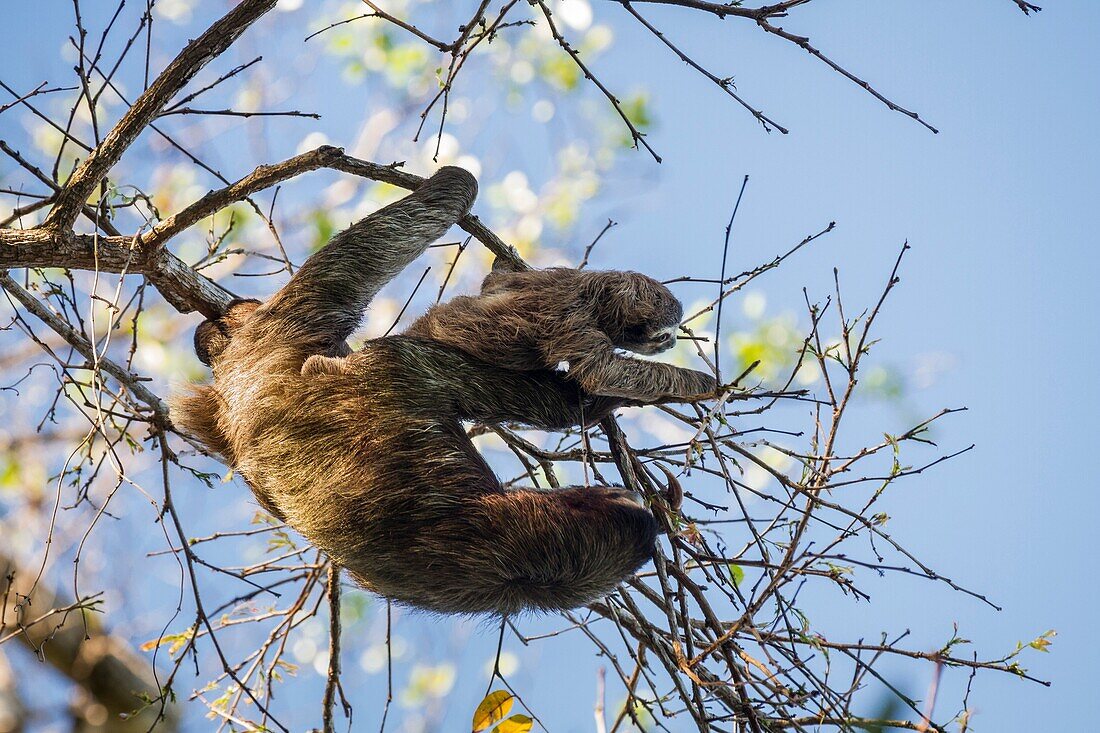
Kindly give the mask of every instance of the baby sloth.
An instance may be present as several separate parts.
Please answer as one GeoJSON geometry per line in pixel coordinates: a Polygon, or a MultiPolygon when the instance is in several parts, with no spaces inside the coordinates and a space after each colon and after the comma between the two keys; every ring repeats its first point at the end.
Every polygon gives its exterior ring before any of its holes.
{"type": "Polygon", "coordinates": [[[483,282],[480,296],[461,296],[433,307],[405,332],[448,344],[490,363],[519,371],[562,370],[588,394],[622,398],[645,403],[695,399],[714,394],[718,384],[708,373],[618,355],[617,349],[651,356],[675,346],[683,306],[663,284],[636,272],[580,270],[561,268],[515,272],[499,270],[497,264],[483,282]]]}
{"type": "Polygon", "coordinates": [[[445,166],[410,195],[349,227],[308,260],[268,302],[235,301],[222,317],[204,322],[196,332],[196,352],[213,370],[213,384],[195,386],[172,400],[173,421],[227,459],[266,509],[304,535],[367,588],[397,602],[440,613],[497,613],[574,608],[605,594],[651,557],[659,527],[652,513],[623,488],[576,485],[556,490],[504,489],[467,435],[462,421],[515,422],[552,430],[597,422],[619,406],[709,391],[713,383],[640,361],[636,366],[612,353],[614,347],[659,351],[679,317],[679,305],[643,276],[552,271],[491,275],[478,302],[497,298],[515,303],[516,322],[477,321],[475,309],[463,316],[460,335],[434,330],[374,339],[350,355],[345,344],[375,294],[471,208],[477,186],[470,173],[445,166]],[[569,344],[569,329],[559,324],[544,332],[556,343],[544,352],[537,352],[537,314],[570,298],[580,298],[558,314],[576,319],[580,344],[569,344]],[[537,365],[571,359],[568,375],[537,365]],[[508,350],[512,335],[522,345],[508,350]],[[572,288],[586,288],[585,299],[572,288]]]}

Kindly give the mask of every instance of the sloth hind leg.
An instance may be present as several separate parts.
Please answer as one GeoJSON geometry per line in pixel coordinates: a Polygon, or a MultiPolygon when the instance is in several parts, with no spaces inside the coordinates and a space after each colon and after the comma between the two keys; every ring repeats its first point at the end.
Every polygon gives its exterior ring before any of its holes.
{"type": "Polygon", "coordinates": [[[272,336],[305,344],[309,349],[327,353],[340,350],[340,346],[359,324],[363,313],[376,294],[469,210],[476,196],[477,184],[472,175],[458,168],[444,166],[424,182],[414,192],[374,213],[335,235],[327,245],[309,258],[282,289],[258,312],[264,320],[272,323],[272,336]]]}
{"type": "Polygon", "coordinates": [[[574,608],[611,592],[619,583],[652,557],[659,526],[650,511],[637,503],[636,495],[623,489],[578,486],[551,491],[515,490],[485,497],[483,507],[494,550],[485,567],[477,573],[489,587],[484,589],[498,611],[507,613],[526,609],[547,610],[574,608]]]}

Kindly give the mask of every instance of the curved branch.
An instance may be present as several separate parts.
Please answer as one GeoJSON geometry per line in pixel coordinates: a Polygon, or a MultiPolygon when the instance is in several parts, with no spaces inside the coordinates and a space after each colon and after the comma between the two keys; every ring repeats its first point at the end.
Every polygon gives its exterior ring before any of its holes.
{"type": "Polygon", "coordinates": [[[258,166],[253,172],[229,186],[211,191],[179,212],[165,219],[142,238],[143,245],[153,248],[162,247],[166,241],[203,219],[255,193],[298,175],[322,167],[328,167],[343,154],[341,149],[329,146],[322,146],[316,149],[275,164],[258,166]]]}
{"type": "MultiPolygon", "coordinates": [[[[325,167],[415,191],[425,178],[398,169],[395,165],[383,165],[347,156],[339,147],[324,146],[276,164],[262,166],[233,184],[210,192],[164,221],[143,237],[105,236],[59,231],[41,227],[26,230],[0,229],[0,270],[30,267],[60,267],[118,273],[144,274],[172,306],[181,313],[197,311],[208,317],[218,317],[235,296],[232,292],[203,276],[165,248],[166,242],[200,220],[259,191],[309,171],[325,167]]],[[[492,252],[516,269],[529,268],[514,248],[501,240],[475,216],[468,215],[459,220],[459,226],[479,240],[492,252]]]]}
{"type": "MultiPolygon", "coordinates": [[[[416,190],[426,179],[416,175],[400,170],[398,164],[383,165],[346,155],[341,147],[321,146],[313,150],[278,163],[260,166],[251,173],[227,187],[211,191],[195,202],[165,220],[142,238],[142,244],[149,248],[160,248],[168,240],[199,221],[257,192],[309,171],[326,168],[390,184],[408,190],[416,190]]],[[[459,226],[480,241],[495,255],[505,260],[515,269],[528,269],[513,247],[505,243],[472,214],[459,219],[459,226]]]]}

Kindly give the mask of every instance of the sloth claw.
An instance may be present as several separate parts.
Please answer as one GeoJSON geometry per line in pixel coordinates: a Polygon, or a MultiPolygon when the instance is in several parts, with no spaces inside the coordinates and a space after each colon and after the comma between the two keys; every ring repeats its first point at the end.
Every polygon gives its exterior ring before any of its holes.
{"type": "Polygon", "coordinates": [[[678,480],[672,472],[662,464],[657,464],[657,467],[665,474],[667,483],[664,493],[664,497],[668,505],[671,510],[678,513],[681,507],[683,499],[683,490],[681,485],[678,480]]]}

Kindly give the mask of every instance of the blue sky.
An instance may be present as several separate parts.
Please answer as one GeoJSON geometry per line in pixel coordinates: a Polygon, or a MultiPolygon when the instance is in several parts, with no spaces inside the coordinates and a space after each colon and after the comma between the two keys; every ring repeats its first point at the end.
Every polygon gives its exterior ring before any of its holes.
{"type": "MultiPolygon", "coordinates": [[[[1031,654],[1023,662],[1033,673],[1055,683],[1048,689],[991,673],[977,678],[975,731],[1084,730],[1080,701],[1088,699],[1099,645],[1092,627],[1096,518],[1100,513],[1095,476],[1087,468],[1098,407],[1096,380],[1099,258],[1092,215],[1100,190],[1097,134],[1100,3],[1053,2],[1029,19],[1008,0],[973,3],[881,2],[813,3],[783,25],[812,35],[815,45],[941,130],[939,136],[885,107],[801,51],[747,25],[661,8],[646,13],[717,74],[735,74],[739,92],[792,131],[767,134],[732,101],[669,54],[612,3],[596,4],[597,18],[616,29],[615,51],[599,60],[600,79],[616,90],[647,86],[659,121],[648,140],[665,159],[659,167],[638,153],[584,214],[593,233],[608,214],[620,223],[596,253],[596,266],[636,268],[662,277],[717,271],[723,229],[743,174],[752,177],[735,228],[730,270],[746,270],[835,220],[837,231],[763,281],[769,312],[799,312],[802,285],[824,298],[837,265],[848,302],[868,303],[877,295],[903,240],[913,246],[879,325],[880,359],[908,375],[932,354],[947,366],[928,387],[911,387],[905,410],[924,415],[950,405],[970,408],[940,429],[944,447],[978,447],[895,493],[891,500],[892,527],[914,553],[953,578],[990,595],[1002,613],[930,584],[869,582],[871,605],[824,595],[813,615],[835,631],[858,621],[860,631],[908,628],[931,649],[946,638],[955,620],[983,652],[993,653],[1054,627],[1059,633],[1049,655],[1031,654]]],[[[518,684],[536,710],[552,710],[561,730],[590,730],[595,667],[584,639],[563,637],[524,654],[518,684]]],[[[53,0],[41,6],[18,4],[0,44],[0,79],[31,86],[64,66],[28,67],[70,12],[68,4],[53,0]]],[[[324,98],[331,85],[319,79],[311,92],[324,106],[325,119],[296,126],[294,140],[313,128],[344,145],[368,101],[345,93],[324,98]]],[[[496,631],[474,624],[447,643],[460,645],[472,671],[491,655],[496,631]]],[[[896,409],[871,409],[856,425],[870,440],[904,422],[896,409]]],[[[453,721],[463,721],[481,677],[457,686],[453,721]]],[[[914,694],[922,693],[932,670],[906,665],[900,681],[914,694]]],[[[432,619],[419,619],[423,634],[444,639],[432,619]]],[[[0,137],[8,136],[11,117],[0,118],[0,137]]],[[[249,42],[274,58],[258,36],[249,42]]]]}
{"type": "Polygon", "coordinates": [[[971,409],[943,431],[952,444],[978,443],[976,449],[896,497],[891,513],[912,549],[958,579],[983,587],[1005,610],[999,613],[928,588],[876,593],[868,612],[876,617],[961,624],[967,637],[991,647],[1050,627],[1060,632],[1050,655],[1030,659],[1030,669],[1055,682],[1050,690],[991,675],[978,683],[978,731],[1085,730],[1072,702],[1087,694],[1097,644],[1092,625],[1093,522],[1099,506],[1095,478],[1081,464],[1090,453],[1098,402],[1092,371],[1097,360],[1097,241],[1089,214],[1100,190],[1094,121],[1100,109],[1095,38],[1100,24],[1100,5],[1084,2],[1052,3],[1028,20],[1008,3],[849,3],[814,4],[786,26],[812,33],[816,44],[942,130],[938,136],[889,111],[801,53],[745,28],[714,29],[704,22],[678,21],[676,32],[707,58],[736,70],[740,90],[792,130],[790,136],[760,134],[747,117],[683,68],[651,52],[620,60],[620,79],[645,78],[661,110],[661,127],[650,140],[666,158],[658,185],[617,235],[619,243],[643,236],[650,242],[646,266],[671,272],[681,262],[713,262],[719,251],[721,227],[743,172],[752,176],[739,217],[735,253],[759,260],[830,220],[838,220],[837,233],[768,282],[769,304],[795,307],[801,283],[827,293],[830,265],[838,265],[849,298],[866,302],[880,285],[903,239],[914,245],[880,327],[887,338],[880,356],[903,367],[930,351],[951,354],[956,364],[929,388],[911,394],[924,411],[964,404],[971,409]],[[659,243],[680,242],[674,258],[659,243]]]}

